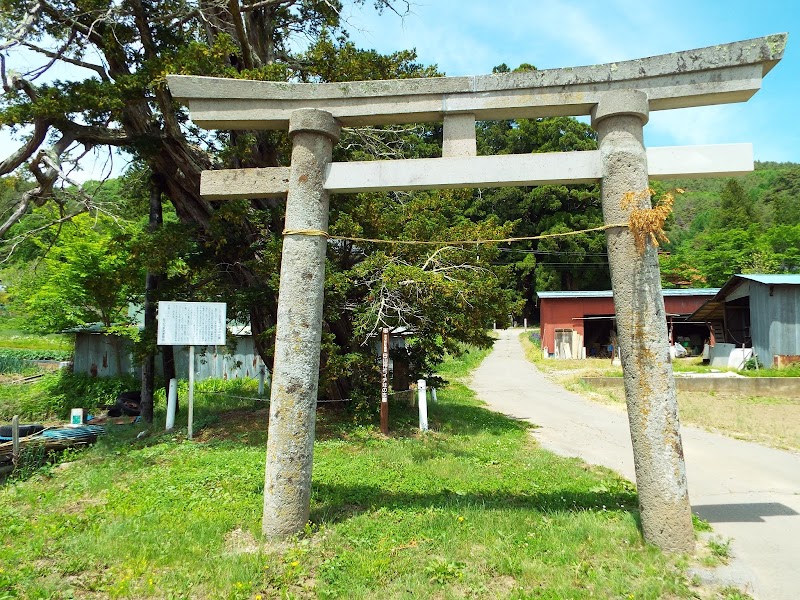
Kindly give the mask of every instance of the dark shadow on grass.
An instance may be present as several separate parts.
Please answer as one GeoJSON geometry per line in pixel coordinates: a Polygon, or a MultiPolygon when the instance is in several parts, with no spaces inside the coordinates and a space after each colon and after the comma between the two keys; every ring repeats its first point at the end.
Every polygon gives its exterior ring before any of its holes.
{"type": "MultiPolygon", "coordinates": [[[[214,439],[232,441],[253,447],[262,447],[265,443],[268,424],[268,415],[263,402],[225,410],[217,410],[205,405],[195,412],[194,433],[201,441],[214,439]]],[[[532,427],[528,422],[511,418],[479,406],[461,403],[429,404],[428,420],[431,431],[452,435],[468,435],[487,434],[500,436],[515,431],[524,431],[532,427]]],[[[316,440],[321,441],[335,439],[348,439],[357,427],[366,425],[374,428],[378,437],[378,408],[370,415],[360,419],[346,405],[320,404],[317,411],[316,440]]],[[[390,425],[389,438],[413,438],[419,436],[417,407],[398,403],[390,407],[390,425]]],[[[181,415],[176,423],[176,431],[185,431],[185,415],[181,415]]],[[[160,434],[158,424],[163,423],[163,413],[157,413],[154,433],[160,434]]]]}
{"type": "Polygon", "coordinates": [[[590,492],[560,491],[542,493],[498,492],[463,492],[444,488],[435,493],[391,492],[376,486],[315,484],[313,489],[311,519],[314,523],[332,523],[344,521],[356,515],[368,512],[380,507],[390,509],[415,509],[459,507],[479,507],[485,510],[534,510],[544,513],[610,510],[620,510],[631,513],[638,521],[638,507],[636,493],[626,491],[590,492]]]}

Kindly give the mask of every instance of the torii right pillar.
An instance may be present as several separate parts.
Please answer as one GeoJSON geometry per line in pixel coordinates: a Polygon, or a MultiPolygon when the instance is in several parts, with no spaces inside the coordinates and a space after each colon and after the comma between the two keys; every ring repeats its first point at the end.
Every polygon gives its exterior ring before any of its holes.
{"type": "MultiPolygon", "coordinates": [[[[679,429],[676,390],[669,353],[667,327],[656,248],[648,242],[643,255],[638,253],[632,232],[624,226],[607,230],[607,242],[628,415],[633,449],[643,535],[646,541],[664,550],[691,552],[695,545],[682,445],[679,429]]],[[[602,162],[602,202],[604,221],[608,224],[628,222],[632,206],[623,207],[623,199],[627,193],[636,193],[639,208],[650,208],[650,195],[643,192],[649,188],[647,158],[643,140],[643,128],[649,113],[647,94],[636,89],[605,92],[592,112],[592,126],[597,131],[602,162]]]]}

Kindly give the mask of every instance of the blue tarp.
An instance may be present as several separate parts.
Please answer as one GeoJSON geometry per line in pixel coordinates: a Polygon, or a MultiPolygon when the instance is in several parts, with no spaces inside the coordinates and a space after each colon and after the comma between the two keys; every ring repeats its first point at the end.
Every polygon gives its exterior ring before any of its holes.
{"type": "Polygon", "coordinates": [[[50,429],[42,431],[40,435],[43,437],[53,439],[78,439],[95,437],[104,433],[106,428],[98,425],[85,425],[80,427],[73,427],[57,429],[50,429]]]}

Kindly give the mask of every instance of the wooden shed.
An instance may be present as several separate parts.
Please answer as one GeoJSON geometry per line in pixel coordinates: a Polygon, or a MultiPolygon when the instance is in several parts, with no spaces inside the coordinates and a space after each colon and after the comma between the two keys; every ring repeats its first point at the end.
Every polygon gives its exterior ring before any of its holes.
{"type": "MultiPolygon", "coordinates": [[[[581,358],[587,356],[606,356],[615,330],[615,310],[612,290],[599,291],[543,291],[537,293],[539,303],[542,346],[550,356],[562,358],[581,358]]],[[[690,349],[702,350],[704,340],[708,333],[708,327],[702,322],[691,322],[686,318],[720,291],[718,287],[697,289],[664,289],[663,293],[667,318],[671,320],[675,338],[686,339],[690,349]]]]}

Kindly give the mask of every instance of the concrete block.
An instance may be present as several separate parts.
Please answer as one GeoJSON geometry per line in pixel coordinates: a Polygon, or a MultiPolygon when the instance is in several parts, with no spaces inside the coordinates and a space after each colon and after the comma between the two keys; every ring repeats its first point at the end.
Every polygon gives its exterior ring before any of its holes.
{"type": "Polygon", "coordinates": [[[476,132],[476,125],[475,116],[471,114],[461,114],[457,115],[445,115],[443,123],[443,157],[464,157],[477,155],[476,132]]]}

